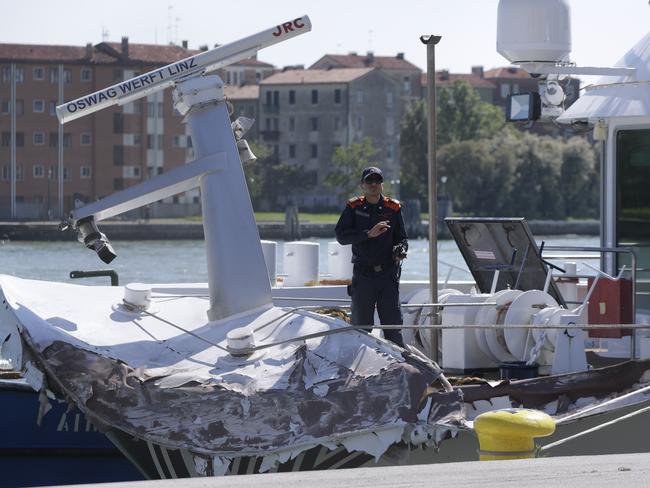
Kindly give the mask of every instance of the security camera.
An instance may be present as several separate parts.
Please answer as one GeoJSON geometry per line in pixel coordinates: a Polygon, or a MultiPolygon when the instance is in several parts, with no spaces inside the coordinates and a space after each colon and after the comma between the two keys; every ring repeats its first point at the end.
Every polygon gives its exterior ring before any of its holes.
{"type": "Polygon", "coordinates": [[[117,255],[105,234],[99,231],[93,216],[77,221],[76,226],[78,233],[78,241],[82,243],[88,248],[96,252],[100,259],[107,264],[117,257],[117,255]]]}

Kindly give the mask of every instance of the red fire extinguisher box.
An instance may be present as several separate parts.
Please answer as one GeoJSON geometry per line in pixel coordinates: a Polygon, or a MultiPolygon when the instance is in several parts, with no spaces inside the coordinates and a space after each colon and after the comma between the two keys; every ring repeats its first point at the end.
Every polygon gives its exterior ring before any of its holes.
{"type": "MultiPolygon", "coordinates": [[[[588,306],[588,324],[630,324],[634,323],[632,303],[632,281],[628,279],[609,279],[601,276],[591,297],[588,306]]],[[[598,338],[619,338],[633,334],[631,329],[615,329],[593,329],[588,332],[589,337],[598,338]]],[[[588,289],[592,288],[594,278],[588,278],[588,289]]]]}

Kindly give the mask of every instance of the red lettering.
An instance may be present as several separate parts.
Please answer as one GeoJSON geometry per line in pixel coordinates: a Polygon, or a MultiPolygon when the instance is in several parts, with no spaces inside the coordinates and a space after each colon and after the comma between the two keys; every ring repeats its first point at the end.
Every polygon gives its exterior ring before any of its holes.
{"type": "Polygon", "coordinates": [[[305,24],[301,22],[302,18],[298,18],[294,20],[293,23],[294,26],[299,29],[305,26],[305,24]]]}
{"type": "Polygon", "coordinates": [[[293,30],[292,22],[287,22],[282,25],[286,34],[287,33],[290,31],[294,31],[293,30]]]}
{"type": "Polygon", "coordinates": [[[282,35],[282,30],[280,25],[277,26],[277,31],[273,32],[272,35],[276,37],[282,35]]]}

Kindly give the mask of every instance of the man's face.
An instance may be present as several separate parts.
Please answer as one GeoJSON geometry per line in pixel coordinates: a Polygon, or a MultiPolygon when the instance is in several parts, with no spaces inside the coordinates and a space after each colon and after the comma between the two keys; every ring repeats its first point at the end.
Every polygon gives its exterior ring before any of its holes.
{"type": "Polygon", "coordinates": [[[377,175],[369,175],[361,184],[361,186],[365,196],[368,197],[378,197],[383,190],[383,181],[381,177],[377,175]]]}

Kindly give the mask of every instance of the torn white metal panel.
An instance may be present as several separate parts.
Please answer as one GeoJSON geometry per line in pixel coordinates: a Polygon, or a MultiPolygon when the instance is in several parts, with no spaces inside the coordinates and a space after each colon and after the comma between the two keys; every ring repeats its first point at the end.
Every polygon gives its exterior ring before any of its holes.
{"type": "MultiPolygon", "coordinates": [[[[346,327],[346,323],[314,314],[296,314],[278,307],[235,318],[226,325],[206,322],[205,311],[209,302],[197,294],[173,296],[173,292],[152,295],[152,313],[132,313],[120,307],[122,289],[59,284],[0,277],[0,283],[9,297],[9,303],[26,328],[25,336],[58,388],[101,425],[108,426],[169,449],[183,449],[223,457],[290,451],[367,433],[421,422],[418,418],[430,418],[430,403],[426,405],[426,393],[441,371],[386,343],[362,332],[350,331],[311,340],[278,345],[254,353],[247,358],[233,357],[225,350],[227,330],[244,326],[260,330],[257,344],[271,344],[304,334],[346,327]]],[[[378,456],[393,442],[403,438],[404,427],[397,432],[370,448],[373,456],[378,456]]],[[[457,395],[452,403],[436,405],[437,414],[446,414],[459,406],[457,395]]]]}

